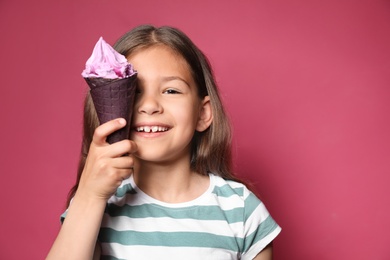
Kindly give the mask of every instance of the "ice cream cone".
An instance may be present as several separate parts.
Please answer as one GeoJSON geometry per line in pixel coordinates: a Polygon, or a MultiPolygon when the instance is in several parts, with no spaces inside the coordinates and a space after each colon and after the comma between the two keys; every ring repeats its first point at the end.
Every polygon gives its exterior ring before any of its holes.
{"type": "Polygon", "coordinates": [[[111,144],[125,139],[129,139],[130,126],[132,117],[134,99],[135,95],[137,74],[135,72],[132,76],[120,79],[111,79],[90,77],[85,79],[90,88],[90,92],[97,114],[100,124],[107,122],[116,118],[123,118],[127,120],[127,125],[123,128],[113,133],[107,137],[107,142],[111,144]]]}

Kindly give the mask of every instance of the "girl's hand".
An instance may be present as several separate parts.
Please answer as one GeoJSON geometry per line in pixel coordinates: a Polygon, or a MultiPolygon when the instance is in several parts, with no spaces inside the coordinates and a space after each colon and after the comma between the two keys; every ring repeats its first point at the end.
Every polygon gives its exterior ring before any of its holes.
{"type": "Polygon", "coordinates": [[[90,198],[95,198],[107,201],[116,191],[123,180],[129,178],[133,171],[134,159],[130,154],[135,152],[137,149],[135,142],[128,140],[124,140],[110,145],[105,141],[108,135],[120,129],[126,125],[126,121],[124,119],[120,118],[108,122],[97,127],[94,133],[93,139],[91,143],[83,172],[79,184],[77,193],[86,195],[90,198]]]}

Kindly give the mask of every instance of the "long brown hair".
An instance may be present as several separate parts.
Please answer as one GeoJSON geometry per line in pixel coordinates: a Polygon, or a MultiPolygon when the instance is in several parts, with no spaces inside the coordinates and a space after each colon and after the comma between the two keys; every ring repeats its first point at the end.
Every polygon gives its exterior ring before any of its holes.
{"type": "MultiPolygon", "coordinates": [[[[226,179],[233,180],[239,180],[232,172],[231,139],[231,127],[220,97],[211,66],[207,58],[199,48],[180,30],[172,27],[166,26],[157,28],[150,25],[143,25],[135,28],[122,36],[113,47],[120,53],[127,57],[135,51],[157,45],[163,45],[168,47],[185,59],[189,66],[190,70],[198,89],[198,94],[200,98],[209,95],[213,114],[213,121],[208,129],[203,132],[195,132],[192,142],[191,159],[191,169],[201,174],[213,173],[226,179]]],[[[95,129],[99,124],[95,109],[89,93],[88,93],[85,100],[84,111],[84,118],[83,137],[81,153],[76,184],[69,192],[68,201],[74,196],[83,170],[91,141],[95,129]]]]}

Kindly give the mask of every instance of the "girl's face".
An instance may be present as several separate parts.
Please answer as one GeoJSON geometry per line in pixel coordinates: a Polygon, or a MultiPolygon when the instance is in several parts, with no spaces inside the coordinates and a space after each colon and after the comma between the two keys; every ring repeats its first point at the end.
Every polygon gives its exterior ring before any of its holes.
{"type": "Polygon", "coordinates": [[[136,155],[141,161],[157,163],[173,163],[177,161],[189,161],[190,153],[190,144],[195,130],[202,131],[206,129],[209,125],[204,122],[205,114],[209,113],[209,101],[208,97],[202,100],[197,94],[197,87],[191,75],[188,65],[183,58],[176,54],[169,48],[165,46],[156,46],[145,49],[142,49],[132,54],[128,58],[129,62],[133,64],[138,73],[137,85],[138,91],[135,102],[132,125],[131,138],[138,144],[138,151],[136,155]]]}

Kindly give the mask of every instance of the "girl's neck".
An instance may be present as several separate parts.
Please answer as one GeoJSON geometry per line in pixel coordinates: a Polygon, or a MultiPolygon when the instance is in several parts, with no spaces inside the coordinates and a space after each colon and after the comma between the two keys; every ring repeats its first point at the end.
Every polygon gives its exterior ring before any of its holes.
{"type": "Polygon", "coordinates": [[[180,164],[172,166],[171,164],[164,165],[160,164],[148,163],[137,163],[136,165],[134,173],[134,180],[137,186],[144,192],[150,196],[158,200],[169,203],[178,203],[190,201],[198,197],[206,191],[209,186],[209,177],[192,171],[189,164],[180,164]]]}

